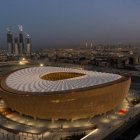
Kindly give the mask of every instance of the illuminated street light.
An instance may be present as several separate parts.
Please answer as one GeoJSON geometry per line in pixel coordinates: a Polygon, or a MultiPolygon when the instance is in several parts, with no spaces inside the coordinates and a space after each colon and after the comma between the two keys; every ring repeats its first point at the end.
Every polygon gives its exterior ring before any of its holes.
{"type": "Polygon", "coordinates": [[[21,61],[19,61],[20,66],[21,65],[24,65],[29,63],[28,60],[27,60],[24,58],[23,57],[21,61]]]}
{"type": "Polygon", "coordinates": [[[21,60],[19,63],[20,65],[24,65],[24,64],[21,60]]]}
{"type": "Polygon", "coordinates": [[[43,67],[45,65],[41,63],[40,66],[41,67],[43,67]]]}

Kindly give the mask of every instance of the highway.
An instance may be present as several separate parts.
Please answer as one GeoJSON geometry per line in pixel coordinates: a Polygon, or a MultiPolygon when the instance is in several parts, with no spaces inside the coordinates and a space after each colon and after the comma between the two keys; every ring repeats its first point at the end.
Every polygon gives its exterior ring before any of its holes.
{"type": "Polygon", "coordinates": [[[132,118],[128,121],[123,124],[125,125],[123,125],[117,129],[112,133],[103,139],[104,140],[133,140],[140,132],[140,112],[139,114],[132,118]]]}

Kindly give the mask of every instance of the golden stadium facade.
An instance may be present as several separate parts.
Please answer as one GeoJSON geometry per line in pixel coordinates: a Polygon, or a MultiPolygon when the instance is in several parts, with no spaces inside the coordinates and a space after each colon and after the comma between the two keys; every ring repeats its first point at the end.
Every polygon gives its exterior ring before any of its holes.
{"type": "Polygon", "coordinates": [[[80,70],[68,68],[54,67],[33,67],[29,68],[18,70],[7,75],[1,79],[1,96],[9,107],[13,110],[21,113],[27,115],[31,116],[35,118],[48,119],[76,119],[87,118],[102,114],[111,110],[112,110],[120,104],[127,95],[128,93],[131,81],[130,77],[123,76],[116,74],[96,72],[84,70],[80,70]]]}

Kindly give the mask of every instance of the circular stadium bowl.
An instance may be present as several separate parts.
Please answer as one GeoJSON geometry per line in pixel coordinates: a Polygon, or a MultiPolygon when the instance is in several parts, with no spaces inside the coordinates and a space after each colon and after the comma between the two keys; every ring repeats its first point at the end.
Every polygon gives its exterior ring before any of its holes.
{"type": "Polygon", "coordinates": [[[9,108],[22,114],[31,116],[35,118],[48,119],[78,119],[87,118],[102,114],[114,109],[115,107],[119,106],[128,93],[131,81],[130,77],[123,76],[115,74],[89,71],[66,68],[56,67],[30,67],[32,68],[27,68],[16,71],[11,73],[7,75],[1,79],[1,96],[4,100],[9,108]]]}

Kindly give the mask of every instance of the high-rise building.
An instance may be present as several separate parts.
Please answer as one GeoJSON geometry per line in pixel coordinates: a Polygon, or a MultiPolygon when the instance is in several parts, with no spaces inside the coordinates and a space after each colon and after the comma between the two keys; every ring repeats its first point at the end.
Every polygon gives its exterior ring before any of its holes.
{"type": "Polygon", "coordinates": [[[91,48],[93,48],[93,43],[91,41],[91,48]]]}
{"type": "Polygon", "coordinates": [[[19,27],[19,51],[20,55],[24,55],[25,54],[24,41],[24,36],[23,29],[22,25],[17,26],[19,27]]]}
{"type": "Polygon", "coordinates": [[[25,39],[26,49],[26,55],[30,56],[31,54],[31,39],[29,35],[27,34],[25,39]]]}
{"type": "Polygon", "coordinates": [[[19,42],[18,37],[15,37],[14,41],[15,49],[14,55],[15,54],[17,56],[19,56],[19,42]]]}
{"type": "Polygon", "coordinates": [[[11,30],[9,29],[11,28],[7,28],[7,41],[8,51],[8,55],[13,55],[14,51],[13,44],[13,34],[11,30]]]}
{"type": "Polygon", "coordinates": [[[86,48],[88,48],[88,43],[86,41],[86,48]]]}
{"type": "Polygon", "coordinates": [[[24,55],[30,56],[31,54],[31,46],[32,48],[31,40],[30,36],[25,32],[24,33],[22,25],[19,25],[18,28],[18,35],[16,35],[14,39],[13,34],[11,30],[9,29],[11,28],[7,28],[7,39],[8,53],[6,54],[10,55],[21,56],[26,56],[24,55]]]}

